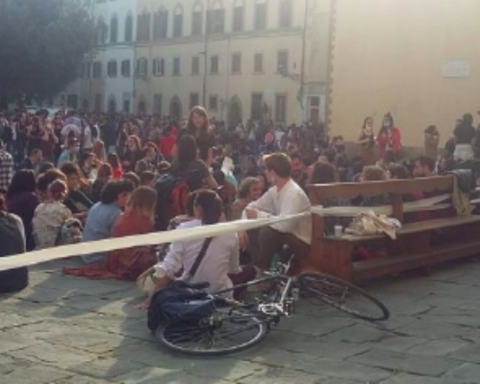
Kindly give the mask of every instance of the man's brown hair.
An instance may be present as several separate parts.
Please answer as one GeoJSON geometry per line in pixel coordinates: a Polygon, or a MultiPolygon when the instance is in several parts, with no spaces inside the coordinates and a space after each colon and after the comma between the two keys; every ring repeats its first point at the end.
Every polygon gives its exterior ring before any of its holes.
{"type": "Polygon", "coordinates": [[[264,163],[267,170],[275,172],[279,177],[283,178],[287,178],[291,177],[291,169],[290,158],[286,154],[282,153],[276,153],[269,155],[264,158],[264,163]]]}

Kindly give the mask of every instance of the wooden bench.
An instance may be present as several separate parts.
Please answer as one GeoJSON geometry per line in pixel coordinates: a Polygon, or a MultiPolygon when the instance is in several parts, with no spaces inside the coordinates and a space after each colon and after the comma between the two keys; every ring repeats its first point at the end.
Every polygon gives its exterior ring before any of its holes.
{"type": "MultiPolygon", "coordinates": [[[[339,237],[325,235],[324,219],[318,215],[313,215],[313,233],[311,253],[304,266],[308,269],[317,269],[350,281],[360,282],[370,279],[419,268],[428,268],[437,263],[480,254],[480,215],[460,216],[420,221],[406,224],[397,232],[397,240],[391,240],[384,234],[364,236],[345,234],[339,237]],[[387,256],[363,261],[354,261],[352,254],[356,245],[380,243],[387,252],[387,256]]],[[[390,195],[392,216],[403,223],[405,215],[404,208],[404,196],[421,192],[426,193],[452,194],[454,186],[454,176],[445,176],[410,180],[397,180],[363,183],[345,183],[325,185],[312,185],[308,187],[312,206],[321,205],[323,199],[341,198],[350,200],[359,196],[368,197],[383,195],[390,195]]]]}

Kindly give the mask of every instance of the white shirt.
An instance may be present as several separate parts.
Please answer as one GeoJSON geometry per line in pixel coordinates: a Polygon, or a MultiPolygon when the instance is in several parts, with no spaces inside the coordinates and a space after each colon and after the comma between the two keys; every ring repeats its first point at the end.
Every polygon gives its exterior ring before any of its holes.
{"type": "MultiPolygon", "coordinates": [[[[249,204],[246,208],[253,208],[259,211],[258,216],[260,218],[281,217],[295,214],[311,212],[311,205],[307,196],[300,186],[291,179],[279,192],[276,186],[271,188],[259,199],[249,204]]],[[[293,219],[272,225],[273,228],[282,233],[290,233],[307,244],[311,244],[312,234],[312,221],[310,216],[306,216],[298,219],[293,219]]],[[[245,211],[241,217],[246,218],[245,211]]]]}
{"type": "MultiPolygon", "coordinates": [[[[184,272],[181,279],[190,283],[196,283],[209,282],[210,284],[208,291],[213,293],[233,286],[228,274],[233,274],[240,273],[241,269],[239,263],[239,244],[237,234],[228,234],[214,237],[209,246],[202,262],[193,278],[190,278],[189,273],[197,258],[203,246],[204,240],[180,241],[171,244],[170,249],[163,262],[160,263],[155,266],[156,271],[164,270],[172,279],[183,266],[184,272]]],[[[202,222],[197,219],[182,224],[176,229],[192,228],[202,226],[202,222]]]]}
{"type": "Polygon", "coordinates": [[[84,129],[83,134],[83,148],[86,149],[92,149],[93,145],[92,136],[92,132],[90,126],[86,126],[84,129]]]}

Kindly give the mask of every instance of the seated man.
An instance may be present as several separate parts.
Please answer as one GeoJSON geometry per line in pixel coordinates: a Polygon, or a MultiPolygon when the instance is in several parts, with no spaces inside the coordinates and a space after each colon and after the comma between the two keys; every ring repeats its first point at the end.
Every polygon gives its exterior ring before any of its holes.
{"type": "MultiPolygon", "coordinates": [[[[243,212],[243,217],[249,219],[279,217],[310,212],[311,205],[307,196],[300,186],[291,179],[291,166],[289,157],[282,153],[274,153],[264,159],[267,176],[273,186],[262,197],[248,205],[243,212]]],[[[281,251],[284,245],[288,246],[299,259],[308,256],[312,235],[312,226],[311,217],[307,215],[303,217],[286,221],[248,232],[248,245],[258,272],[269,270],[275,253],[281,251]]],[[[246,237],[242,236],[243,247],[245,247],[246,237]]]]}

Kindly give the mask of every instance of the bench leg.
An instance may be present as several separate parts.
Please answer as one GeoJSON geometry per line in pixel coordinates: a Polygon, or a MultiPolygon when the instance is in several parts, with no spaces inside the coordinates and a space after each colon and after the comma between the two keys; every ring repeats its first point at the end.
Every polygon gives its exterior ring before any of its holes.
{"type": "Polygon", "coordinates": [[[353,244],[346,242],[336,242],[322,242],[320,246],[312,248],[312,251],[308,259],[303,263],[302,268],[304,270],[315,270],[332,275],[350,282],[352,281],[352,259],[351,255],[353,248],[353,244]]]}

